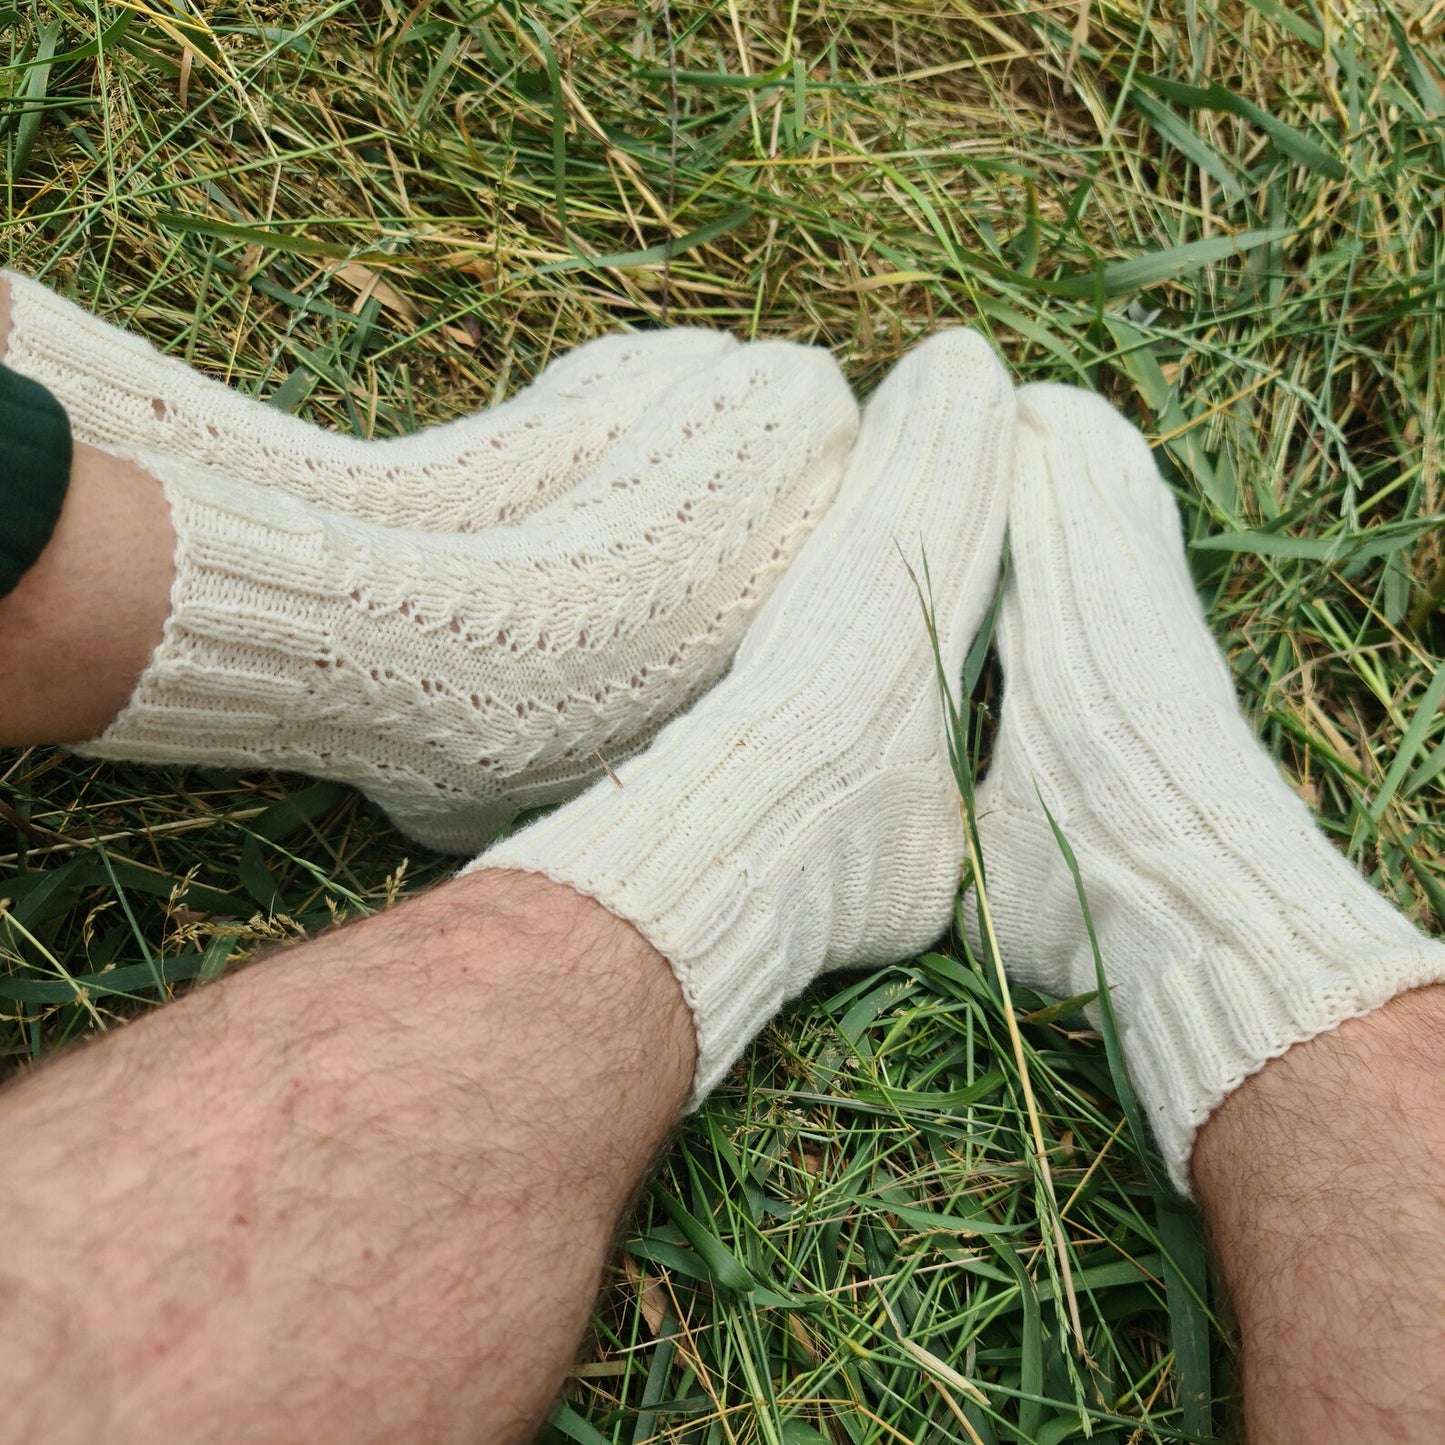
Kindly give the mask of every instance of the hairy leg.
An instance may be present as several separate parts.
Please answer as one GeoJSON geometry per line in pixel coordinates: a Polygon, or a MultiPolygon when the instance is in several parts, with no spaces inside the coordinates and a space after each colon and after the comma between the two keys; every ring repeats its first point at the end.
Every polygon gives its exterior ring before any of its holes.
{"type": "Polygon", "coordinates": [[[1242,1085],[1199,1132],[1193,1175],[1242,1334],[1246,1426],[1251,1445],[1308,1445],[1327,1440],[1389,1441],[1395,1445],[1434,1445],[1445,1435],[1445,1049],[1445,986],[1405,992],[1375,1013],[1296,1046],[1242,1085]]]}
{"type": "Polygon", "coordinates": [[[632,928],[571,891],[532,876],[486,872],[450,883],[390,913],[275,955],[36,1073],[0,1101],[1,1209],[8,1235],[0,1281],[0,1440],[151,1442],[166,1440],[510,1443],[530,1439],[562,1380],[587,1317],[617,1219],[676,1118],[693,1076],[693,1027],[669,968],[632,928]]]}

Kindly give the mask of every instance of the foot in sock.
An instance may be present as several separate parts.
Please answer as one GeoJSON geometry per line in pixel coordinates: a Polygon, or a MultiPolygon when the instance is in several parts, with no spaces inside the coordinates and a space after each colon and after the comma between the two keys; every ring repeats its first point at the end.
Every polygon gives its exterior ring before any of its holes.
{"type": "Polygon", "coordinates": [[[824,969],[897,960],[929,943],[948,926],[965,847],[932,646],[910,567],[928,559],[943,666],[954,679],[997,582],[1014,433],[1013,394],[997,361],[978,337],[960,330],[935,337],[904,359],[872,399],[836,502],[746,636],[729,676],[618,773],[621,787],[607,781],[487,853],[473,866],[538,872],[587,894],[633,925],[671,964],[696,1022],[699,1051],[694,1093],[705,1095],[771,1015],[824,969]]]}
{"type": "Polygon", "coordinates": [[[725,672],[744,630],[832,501],[857,429],[857,408],[828,354],[776,342],[726,349],[720,363],[675,385],[619,442],[584,483],[517,525],[464,536],[382,528],[167,456],[136,454],[164,488],[176,537],[176,574],[164,636],[126,707],[103,734],[77,750],[110,759],[296,770],[357,784],[412,836],[440,850],[475,851],[517,810],[565,798],[637,747],[725,672]]]}
{"type": "Polygon", "coordinates": [[[1101,399],[1068,388],[1045,386],[1020,391],[1016,475],[1009,519],[1012,569],[999,620],[1005,696],[993,761],[977,797],[987,892],[1003,960],[1012,976],[1061,998],[1094,991],[1097,975],[1076,892],[1039,800],[1049,809],[1076,855],[1134,1082],[1174,1181],[1187,1193],[1194,1133],[1230,1091],[1292,1045],[1375,1008],[1405,988],[1445,979],[1445,948],[1423,937],[1361,878],[1320,832],[1240,713],[1227,666],[1208,631],[1186,564],[1178,512],[1141,436],[1101,399]]]}
{"type": "Polygon", "coordinates": [[[674,384],[716,364],[739,343],[726,334],[687,328],[609,336],[581,345],[547,367],[534,384],[500,406],[399,439],[369,441],[334,433],[295,418],[205,376],[15,272],[0,272],[0,315],[8,288],[9,340],[0,324],[0,360],[43,385],[66,407],[76,441],[129,457],[142,450],[211,468],[253,485],[282,489],[318,507],[383,525],[446,532],[471,532],[520,521],[580,483],[637,420],[674,384]]]}

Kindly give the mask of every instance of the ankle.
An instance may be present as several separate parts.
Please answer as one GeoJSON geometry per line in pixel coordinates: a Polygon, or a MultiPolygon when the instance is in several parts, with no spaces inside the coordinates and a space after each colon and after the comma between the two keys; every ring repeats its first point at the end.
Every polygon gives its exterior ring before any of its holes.
{"type": "Polygon", "coordinates": [[[167,503],[159,483],[138,466],[87,446],[76,446],[67,497],[51,540],[0,608],[0,673],[7,681],[0,710],[0,747],[81,740],[100,734],[125,704],[136,680],[161,637],[169,606],[174,544],[167,503]]]}
{"type": "Polygon", "coordinates": [[[1260,1180],[1275,1174],[1295,1187],[1312,1180],[1321,1187],[1359,1170],[1370,1174],[1384,1156],[1395,1159],[1399,1146],[1398,1123],[1413,1137],[1412,1117],[1439,1117],[1445,1076],[1440,1064],[1445,1047],[1445,986],[1435,985],[1407,990],[1365,1016],[1350,1019],[1289,1049],[1239,1086],[1200,1130],[1193,1164],[1202,1200],[1208,1205],[1213,1194],[1234,1189],[1243,1168],[1260,1180]]]}

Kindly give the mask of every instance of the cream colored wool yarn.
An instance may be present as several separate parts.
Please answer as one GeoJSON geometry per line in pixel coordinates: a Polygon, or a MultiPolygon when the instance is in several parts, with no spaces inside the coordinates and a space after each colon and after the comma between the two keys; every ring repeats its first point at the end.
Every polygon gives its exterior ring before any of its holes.
{"type": "Polygon", "coordinates": [[[642,742],[724,673],[747,625],[833,499],[856,431],[857,410],[845,382],[827,353],[780,343],[731,348],[718,365],[677,385],[628,433],[584,483],[520,524],[467,536],[381,528],[166,457],[136,455],[163,482],[177,536],[177,572],[165,635],[125,709],[103,735],[77,750],[109,759],[288,769],[355,783],[412,836],[440,850],[476,851],[514,811],[567,797],[642,742]]]}
{"type": "Polygon", "coordinates": [[[906,356],[871,400],[838,499],[748,633],[729,676],[637,756],[587,793],[483,855],[473,867],[533,871],[570,885],[629,922],[670,962],[694,1017],[699,1047],[694,1097],[704,1096],[773,1013],[824,969],[896,960],[930,943],[948,924],[964,855],[960,801],[949,767],[944,717],[924,611],[907,566],[928,559],[944,665],[955,678],[997,583],[1013,438],[1013,393],[996,359],[977,335],[954,330],[935,337],[906,356]]]}
{"type": "Polygon", "coordinates": [[[68,410],[75,440],[118,453],[145,450],[213,469],[259,486],[280,488],[324,509],[383,525],[434,531],[471,532],[520,521],[580,483],[629,429],[672,385],[718,362],[739,343],[724,333],[686,328],[607,336],[579,346],[546,368],[535,383],[504,404],[405,437],[371,442],[310,425],[209,378],[16,272],[2,271],[11,293],[11,328],[4,358],[7,365],[46,386],[68,410]]]}
{"type": "Polygon", "coordinates": [[[1064,387],[1026,387],[1020,392],[1017,464],[1010,520],[1012,568],[999,619],[1004,698],[993,764],[977,795],[987,890],[1004,964],[1012,976],[1062,998],[1095,990],[1097,974],[1075,887],[1040,804],[1047,806],[1077,857],[1132,1078],[1177,1188],[1189,1192],[1189,1162],[1196,1131],[1234,1087],[1289,1047],[1379,1006],[1404,989],[1445,979],[1445,947],[1424,937],[1363,879],[1318,829],[1240,713],[1226,663],[1210,635],[1185,562],[1178,512],[1142,437],[1101,399],[1064,387]]]}

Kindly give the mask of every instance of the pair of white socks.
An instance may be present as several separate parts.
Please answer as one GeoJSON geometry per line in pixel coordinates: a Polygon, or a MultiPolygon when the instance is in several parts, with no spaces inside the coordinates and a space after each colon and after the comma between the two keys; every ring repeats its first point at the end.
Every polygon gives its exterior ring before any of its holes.
{"type": "Polygon", "coordinates": [[[1445,947],[1424,937],[1369,886],[1326,840],[1249,729],[1189,578],[1177,510],[1141,436],[1099,398],[1061,386],[1012,388],[988,349],[968,333],[945,333],[910,353],[871,401],[837,502],[745,639],[731,674],[618,775],[484,855],[475,866],[536,871],[589,895],[632,924],[670,961],[698,1025],[697,1096],[703,1096],[777,1007],[826,969],[890,961],[920,950],[947,928],[964,858],[964,834],[930,641],[915,584],[926,560],[944,675],[954,681],[995,590],[1006,523],[1013,557],[999,620],[1005,696],[994,757],[976,798],[989,904],[1008,973],[1061,999],[1095,991],[1096,970],[1075,883],[1048,822],[1051,813],[1077,857],[1133,1079],[1173,1181],[1186,1194],[1195,1133],[1227,1094],[1276,1055],[1415,986],[1445,980],[1445,947]]]}
{"type": "Polygon", "coordinates": [[[540,872],[598,899],[668,958],[697,1023],[701,1098],[771,1014],[825,969],[888,962],[923,948],[948,927],[965,848],[932,646],[915,582],[926,560],[944,674],[954,680],[995,589],[1006,526],[1014,558],[999,625],[1006,694],[994,760],[977,798],[990,904],[1009,973],[1062,997],[1092,991],[1095,969],[1077,897],[1043,809],[1047,807],[1077,855],[1134,1079],[1175,1182],[1186,1190],[1194,1133],[1227,1093],[1285,1048],[1445,973],[1445,949],[1415,931],[1329,846],[1248,729],[1188,578],[1176,510],[1140,436],[1100,400],[1060,387],[1017,392],[977,336],[946,332],[908,355],[869,403],[860,434],[847,389],[821,354],[688,332],[609,340],[578,350],[507,407],[400,442],[362,445],[327,436],[228,393],[21,280],[15,288],[8,363],[46,383],[69,407],[78,438],[138,457],[165,485],[179,542],[171,623],[127,710],[87,751],[110,757],[295,768],[358,783],[416,837],[455,850],[480,848],[511,810],[564,796],[613,763],[603,780],[472,865],[540,872]]]}

